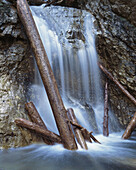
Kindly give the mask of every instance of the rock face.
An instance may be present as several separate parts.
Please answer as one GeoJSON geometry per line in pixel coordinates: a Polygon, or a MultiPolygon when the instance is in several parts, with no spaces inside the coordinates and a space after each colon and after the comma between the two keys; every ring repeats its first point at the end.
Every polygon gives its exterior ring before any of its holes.
{"type": "MultiPolygon", "coordinates": [[[[101,62],[128,91],[136,98],[136,43],[135,45],[136,39],[136,19],[135,15],[136,9],[136,1],[134,0],[126,1],[128,0],[106,0],[108,1],[102,0],[92,0],[87,2],[86,8],[93,14],[96,20],[95,24],[98,31],[97,33],[96,40],[98,54],[101,62]]],[[[110,93],[109,91],[111,108],[118,118],[121,124],[126,126],[130,120],[130,119],[135,112],[136,107],[118,88],[114,83],[110,82],[110,93]]]]}
{"type": "Polygon", "coordinates": [[[23,146],[31,144],[33,142],[37,141],[36,136],[30,132],[16,126],[14,122],[15,118],[19,117],[28,119],[26,111],[24,109],[24,105],[26,101],[26,91],[31,77],[30,70],[33,70],[30,66],[30,62],[33,62],[32,56],[30,54],[30,48],[29,43],[24,33],[21,25],[18,18],[16,8],[10,3],[6,1],[0,1],[0,148],[5,148],[23,146]]]}

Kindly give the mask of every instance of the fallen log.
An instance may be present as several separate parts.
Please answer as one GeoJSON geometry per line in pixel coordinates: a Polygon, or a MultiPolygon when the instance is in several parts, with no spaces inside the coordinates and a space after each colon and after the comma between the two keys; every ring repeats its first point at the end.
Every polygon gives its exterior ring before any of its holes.
{"type": "Polygon", "coordinates": [[[105,94],[104,107],[104,115],[103,128],[103,135],[105,136],[109,136],[108,122],[108,109],[109,111],[108,106],[108,83],[106,80],[105,89],[105,94]]]}
{"type": "Polygon", "coordinates": [[[75,122],[71,121],[70,122],[71,124],[81,130],[82,133],[85,139],[86,140],[91,143],[92,143],[92,141],[90,137],[90,134],[87,129],[86,129],[82,126],[75,122]]]}
{"type": "Polygon", "coordinates": [[[90,134],[87,129],[83,128],[82,127],[81,131],[86,141],[90,142],[91,144],[92,142],[90,135],[90,134]]]}
{"type": "Polygon", "coordinates": [[[116,84],[127,97],[136,105],[136,100],[124,87],[113,77],[111,73],[106,70],[108,69],[105,69],[99,62],[98,64],[100,68],[108,77],[110,79],[116,84]]]}
{"type": "Polygon", "coordinates": [[[19,16],[23,24],[32,47],[36,60],[39,70],[44,86],[46,90],[49,101],[55,118],[56,122],[64,147],[70,150],[76,150],[77,148],[76,142],[71,128],[69,123],[67,122],[68,116],[67,117],[67,112],[64,106],[60,95],[59,92],[56,81],[53,74],[47,55],[42,42],[39,34],[37,29],[30,9],[28,4],[26,0],[17,0],[17,8],[19,16]]]}
{"type": "Polygon", "coordinates": [[[92,134],[92,132],[89,132],[89,134],[92,139],[95,143],[97,143],[101,144],[92,134]]]}
{"type": "Polygon", "coordinates": [[[123,139],[128,139],[129,138],[136,127],[136,113],[135,113],[129,124],[126,129],[123,135],[122,136],[123,139]]]}
{"type": "Polygon", "coordinates": [[[28,129],[32,130],[39,134],[40,134],[48,140],[53,141],[51,142],[62,144],[62,140],[61,140],[60,136],[48,130],[43,128],[36,124],[24,119],[20,118],[19,118],[15,120],[15,123],[19,126],[24,127],[28,129]]]}
{"type": "Polygon", "coordinates": [[[97,143],[102,144],[91,134],[94,132],[89,132],[88,130],[77,123],[72,121],[69,122],[74,126],[75,126],[81,130],[83,135],[85,139],[86,140],[92,143],[91,139],[90,139],[91,137],[93,141],[97,143]]]}
{"type": "MultiPolygon", "coordinates": [[[[80,129],[75,126],[74,126],[73,130],[74,130],[76,138],[78,142],[82,148],[87,150],[88,148],[84,138],[80,129]]],[[[70,118],[70,120],[76,123],[78,123],[76,117],[72,108],[71,108],[67,110],[68,112],[68,114],[70,118]]]]}
{"type": "MultiPolygon", "coordinates": [[[[45,129],[47,129],[46,125],[45,124],[41,118],[35,106],[32,102],[28,102],[30,103],[26,103],[25,106],[25,107],[28,112],[28,114],[32,122],[35,123],[41,127],[45,129]]],[[[46,139],[46,138],[43,137],[43,141],[47,144],[49,145],[53,145],[55,143],[51,141],[46,139]]]]}
{"type": "Polygon", "coordinates": [[[33,122],[42,127],[43,128],[47,129],[47,128],[40,116],[35,106],[32,102],[28,102],[30,103],[26,103],[25,106],[25,107],[28,112],[28,114],[32,121],[33,122]]]}
{"type": "Polygon", "coordinates": [[[90,135],[87,129],[86,129],[79,124],[75,122],[71,121],[70,122],[71,124],[81,130],[82,133],[84,138],[85,138],[85,140],[91,143],[92,143],[92,141],[90,137],[90,135]]]}

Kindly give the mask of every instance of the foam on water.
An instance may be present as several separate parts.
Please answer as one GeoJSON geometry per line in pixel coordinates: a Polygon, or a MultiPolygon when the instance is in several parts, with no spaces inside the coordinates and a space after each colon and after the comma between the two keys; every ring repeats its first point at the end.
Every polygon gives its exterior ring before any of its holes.
{"type": "Polygon", "coordinates": [[[10,149],[6,151],[0,152],[0,168],[8,170],[14,169],[15,170],[25,170],[23,169],[36,170],[38,169],[43,170],[62,170],[66,169],[71,170],[89,170],[87,169],[96,170],[114,169],[119,170],[121,169],[126,170],[134,170],[136,166],[136,146],[135,142],[136,138],[135,136],[132,140],[122,140],[120,137],[122,133],[116,133],[112,134],[107,138],[100,135],[95,136],[100,140],[102,144],[91,143],[87,143],[89,149],[86,151],[80,148],[76,151],[71,151],[64,149],[62,145],[58,144],[53,146],[51,146],[40,144],[28,146],[23,148],[15,149],[10,149]]]}

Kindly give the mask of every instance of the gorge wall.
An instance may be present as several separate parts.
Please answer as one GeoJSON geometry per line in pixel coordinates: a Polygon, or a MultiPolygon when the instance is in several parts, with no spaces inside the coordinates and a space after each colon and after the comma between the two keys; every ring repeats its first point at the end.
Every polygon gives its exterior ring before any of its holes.
{"type": "MultiPolygon", "coordinates": [[[[136,16],[136,1],[134,0],[126,1],[128,0],[92,0],[87,2],[86,9],[90,11],[96,19],[95,24],[98,31],[96,38],[97,50],[99,57],[100,62],[104,65],[120,83],[136,98],[136,18],[133,16],[136,16]]],[[[112,110],[118,118],[121,124],[126,126],[135,112],[136,111],[136,107],[121,91],[114,83],[110,81],[109,92],[110,105],[112,110]]]]}

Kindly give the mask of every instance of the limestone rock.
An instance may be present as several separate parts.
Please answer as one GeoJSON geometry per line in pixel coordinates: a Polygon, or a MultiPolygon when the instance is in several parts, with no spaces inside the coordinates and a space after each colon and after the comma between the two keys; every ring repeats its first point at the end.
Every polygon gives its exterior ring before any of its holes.
{"type": "Polygon", "coordinates": [[[14,120],[19,117],[29,119],[25,110],[26,94],[30,80],[32,77],[32,69],[29,63],[33,64],[33,59],[30,53],[30,47],[27,39],[18,18],[16,9],[12,4],[7,1],[1,1],[0,4],[0,148],[18,147],[28,145],[34,142],[39,141],[39,137],[29,131],[22,128],[16,126],[14,120]]]}

